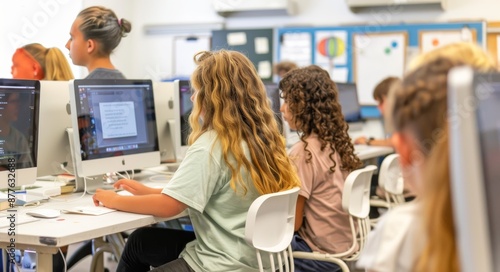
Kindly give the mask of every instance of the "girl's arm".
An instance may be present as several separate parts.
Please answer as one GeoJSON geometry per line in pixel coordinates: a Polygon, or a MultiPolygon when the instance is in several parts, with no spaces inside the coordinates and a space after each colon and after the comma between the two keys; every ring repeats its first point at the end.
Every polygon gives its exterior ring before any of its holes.
{"type": "Polygon", "coordinates": [[[94,203],[97,207],[100,203],[106,207],[128,212],[142,214],[147,214],[159,217],[171,217],[180,213],[186,209],[187,205],[167,195],[161,193],[157,194],[126,196],[118,195],[115,191],[98,189],[93,196],[94,203]]]}
{"type": "Polygon", "coordinates": [[[306,198],[300,195],[299,195],[297,199],[296,209],[295,226],[294,230],[297,231],[299,230],[303,222],[303,211],[306,199],[306,198]]]}

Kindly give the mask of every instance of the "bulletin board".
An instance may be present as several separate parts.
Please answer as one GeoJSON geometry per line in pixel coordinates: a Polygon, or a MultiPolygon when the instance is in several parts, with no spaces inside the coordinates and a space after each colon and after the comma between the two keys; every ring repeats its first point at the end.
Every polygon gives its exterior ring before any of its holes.
{"type": "Polygon", "coordinates": [[[361,104],[368,104],[374,100],[370,90],[374,90],[376,85],[388,76],[393,76],[402,78],[405,68],[406,50],[408,42],[407,32],[396,32],[392,33],[364,34],[353,34],[353,47],[354,81],[357,82],[358,98],[361,104]],[[372,68],[377,66],[377,70],[372,68]]]}
{"type": "Polygon", "coordinates": [[[475,29],[461,28],[463,29],[451,30],[421,31],[419,33],[419,47],[421,53],[425,53],[446,45],[457,42],[463,42],[461,41],[471,42],[477,40],[477,34],[475,29]]]}
{"type": "Polygon", "coordinates": [[[487,49],[491,56],[496,60],[497,66],[499,66],[500,68],[500,22],[488,22],[487,25],[487,49]]]}
{"type": "Polygon", "coordinates": [[[228,49],[238,51],[246,55],[250,59],[257,69],[259,75],[263,81],[272,81],[273,51],[274,45],[273,41],[274,29],[246,29],[244,30],[220,30],[212,31],[212,50],[228,49]]]}
{"type": "MultiPolygon", "coordinates": [[[[482,21],[463,21],[465,22],[407,24],[381,25],[376,24],[345,26],[319,27],[292,27],[278,28],[275,39],[277,46],[276,61],[288,60],[296,62],[300,66],[315,64],[327,69],[331,74],[333,80],[340,82],[356,82],[358,86],[358,96],[362,105],[372,108],[376,103],[372,96],[374,81],[383,76],[390,76],[392,71],[403,64],[401,75],[412,58],[420,53],[421,47],[422,33],[429,35],[436,32],[451,31],[455,33],[461,33],[464,28],[470,31],[472,39],[479,44],[485,46],[486,42],[486,22],[482,21]],[[385,62],[376,63],[376,61],[370,62],[369,55],[383,48],[382,43],[388,40],[395,33],[406,33],[406,48],[400,48],[394,56],[394,60],[398,58],[397,64],[385,62]],[[359,48],[365,48],[365,55],[361,55],[359,48]],[[370,65],[370,68],[360,68],[362,64],[370,65]],[[372,71],[375,75],[370,75],[367,71],[372,71]],[[371,46],[375,47],[372,52],[371,46]],[[357,61],[358,66],[354,65],[357,61]],[[358,37],[356,41],[354,36],[358,37]]],[[[403,40],[401,35],[398,39],[403,40]]]]}

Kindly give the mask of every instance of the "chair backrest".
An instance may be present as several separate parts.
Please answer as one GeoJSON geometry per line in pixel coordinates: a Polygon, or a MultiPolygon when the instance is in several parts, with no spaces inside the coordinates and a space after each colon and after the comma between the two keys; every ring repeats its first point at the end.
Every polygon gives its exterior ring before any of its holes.
{"type": "Polygon", "coordinates": [[[402,176],[401,171],[399,160],[399,156],[400,155],[396,154],[389,155],[383,160],[379,171],[378,186],[385,190],[389,185],[390,189],[392,186],[391,181],[397,180],[398,178],[402,176]]]}
{"type": "Polygon", "coordinates": [[[349,214],[349,218],[353,239],[352,246],[344,254],[342,258],[345,261],[354,261],[358,259],[361,251],[364,247],[366,239],[371,228],[369,216],[370,206],[370,189],[372,176],[377,167],[373,165],[369,165],[361,169],[356,170],[350,173],[345,180],[342,198],[342,205],[344,210],[349,214]]]}
{"type": "Polygon", "coordinates": [[[369,165],[364,168],[352,171],[347,177],[345,181],[342,199],[342,206],[344,210],[351,215],[358,218],[364,218],[368,217],[370,209],[370,191],[371,179],[373,174],[377,167],[373,165],[369,165]]]}
{"type": "Polygon", "coordinates": [[[399,161],[399,154],[391,154],[385,158],[381,165],[379,173],[379,186],[383,188],[385,192],[386,196],[386,200],[389,204],[389,208],[401,204],[405,202],[403,193],[404,189],[404,182],[399,161]]]}
{"type": "MultiPolygon", "coordinates": [[[[261,271],[263,271],[261,259],[259,251],[265,251],[270,253],[270,259],[271,267],[274,267],[274,260],[272,253],[286,253],[284,258],[294,258],[291,255],[287,257],[286,252],[291,242],[294,232],[296,203],[300,188],[296,187],[285,191],[263,195],[254,200],[248,211],[245,229],[245,238],[246,242],[257,250],[257,255],[261,271]]],[[[280,255],[278,255],[279,267],[282,268],[282,263],[280,255]]],[[[290,264],[293,266],[293,259],[290,264]]]]}

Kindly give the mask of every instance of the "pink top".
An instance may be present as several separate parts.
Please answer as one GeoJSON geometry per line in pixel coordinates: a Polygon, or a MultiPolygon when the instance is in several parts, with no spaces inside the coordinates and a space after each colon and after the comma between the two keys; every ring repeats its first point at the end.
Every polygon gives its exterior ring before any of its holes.
{"type": "Polygon", "coordinates": [[[316,135],[311,135],[305,140],[309,143],[307,147],[312,156],[310,162],[306,164],[307,153],[304,149],[305,144],[300,141],[291,148],[289,155],[297,167],[299,176],[302,184],[299,194],[306,198],[304,209],[304,218],[303,223],[298,232],[300,236],[304,239],[312,250],[327,253],[338,253],[346,251],[352,245],[352,237],[348,214],[342,210],[342,195],[345,179],[349,173],[340,171],[340,158],[337,152],[333,155],[334,159],[337,163],[334,174],[328,170],[333,164],[329,157],[331,150],[328,146],[323,152],[319,149],[321,145],[316,135]]]}

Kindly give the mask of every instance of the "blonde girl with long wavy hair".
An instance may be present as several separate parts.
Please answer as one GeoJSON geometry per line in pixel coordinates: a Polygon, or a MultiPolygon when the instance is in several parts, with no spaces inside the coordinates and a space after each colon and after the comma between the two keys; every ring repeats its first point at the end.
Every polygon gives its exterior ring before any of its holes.
{"type": "Polygon", "coordinates": [[[142,228],[133,232],[129,238],[118,266],[118,271],[149,271],[150,265],[164,271],[256,271],[258,266],[254,250],[243,240],[247,211],[253,201],[260,195],[290,189],[301,185],[296,172],[286,153],[285,145],[267,98],[265,88],[250,60],[239,52],[222,50],[213,52],[201,52],[194,57],[197,66],[191,78],[193,109],[189,120],[192,128],[189,138],[190,146],[185,157],[173,177],[163,189],[153,189],[131,180],[120,180],[114,185],[130,192],[135,196],[120,196],[112,191],[98,190],[94,196],[95,203],[120,210],[169,218],[187,209],[195,232],[158,228],[142,228]]]}
{"type": "Polygon", "coordinates": [[[369,237],[366,247],[357,265],[370,271],[458,271],[458,260],[454,238],[453,217],[448,180],[434,177],[428,173],[429,159],[436,146],[441,146],[446,134],[446,127],[448,115],[447,98],[447,81],[449,72],[453,67],[468,65],[479,71],[495,71],[495,64],[485,52],[475,45],[467,43],[460,43],[443,47],[422,57],[418,60],[420,64],[404,77],[403,82],[392,90],[389,96],[386,121],[394,132],[392,138],[396,150],[400,157],[400,162],[406,182],[412,187],[417,196],[415,201],[396,207],[383,217],[369,237]],[[435,187],[443,190],[433,191],[435,187]]]}

